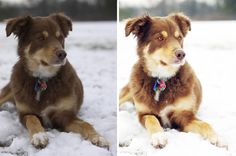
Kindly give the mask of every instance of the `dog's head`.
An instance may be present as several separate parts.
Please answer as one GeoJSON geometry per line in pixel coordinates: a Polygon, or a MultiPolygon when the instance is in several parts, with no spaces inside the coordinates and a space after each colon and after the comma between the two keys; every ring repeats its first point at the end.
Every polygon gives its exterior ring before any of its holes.
{"type": "Polygon", "coordinates": [[[34,17],[28,16],[13,18],[7,21],[6,31],[6,35],[9,36],[13,34],[17,37],[19,41],[18,46],[18,52],[19,56],[31,61],[36,65],[47,66],[47,67],[54,66],[60,66],[66,64],[66,53],[64,49],[64,41],[68,34],[72,29],[72,23],[70,18],[61,13],[57,13],[46,17],[34,17]]]}
{"type": "Polygon", "coordinates": [[[131,33],[137,37],[138,41],[138,54],[140,58],[144,59],[146,69],[149,71],[152,76],[156,76],[166,78],[173,76],[179,68],[179,67],[185,63],[185,53],[183,49],[183,39],[191,28],[190,21],[188,17],[181,13],[175,13],[177,14],[172,14],[166,17],[154,17],[146,16],[129,19],[127,23],[125,29],[125,33],[127,37],[131,33]],[[162,70],[162,74],[158,70],[158,69],[162,70]]]}

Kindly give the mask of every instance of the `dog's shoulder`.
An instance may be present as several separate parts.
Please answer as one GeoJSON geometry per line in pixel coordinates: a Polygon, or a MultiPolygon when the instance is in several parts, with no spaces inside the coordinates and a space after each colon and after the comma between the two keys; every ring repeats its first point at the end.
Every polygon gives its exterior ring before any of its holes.
{"type": "Polygon", "coordinates": [[[130,83],[130,87],[131,91],[134,96],[134,97],[137,102],[146,103],[152,103],[152,100],[154,96],[154,93],[152,89],[152,84],[154,84],[155,79],[147,75],[145,71],[144,67],[143,67],[141,62],[137,62],[133,67],[131,75],[130,83]]]}
{"type": "Polygon", "coordinates": [[[27,69],[24,67],[26,66],[24,62],[20,59],[21,60],[18,60],[16,64],[13,67],[11,78],[10,82],[11,86],[13,92],[19,92],[17,91],[21,90],[25,88],[26,89],[33,84],[33,80],[35,79],[27,74],[27,69]]]}

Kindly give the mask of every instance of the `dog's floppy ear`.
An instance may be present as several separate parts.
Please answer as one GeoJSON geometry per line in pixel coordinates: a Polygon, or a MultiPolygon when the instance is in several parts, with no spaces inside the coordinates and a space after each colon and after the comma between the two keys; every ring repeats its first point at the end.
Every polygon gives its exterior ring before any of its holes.
{"type": "Polygon", "coordinates": [[[130,33],[131,33],[138,37],[139,38],[143,36],[146,31],[150,28],[151,20],[151,18],[147,15],[145,15],[145,16],[133,18],[128,20],[125,27],[125,33],[126,37],[130,35],[130,33]]]}
{"type": "Polygon", "coordinates": [[[69,31],[72,31],[72,22],[70,18],[64,14],[62,13],[54,13],[56,14],[52,14],[50,15],[52,19],[54,19],[59,25],[65,37],[67,37],[67,36],[69,33],[69,31]]]}
{"type": "Polygon", "coordinates": [[[23,17],[19,17],[8,19],[5,21],[7,22],[6,29],[6,33],[7,37],[11,35],[12,33],[18,37],[26,31],[28,30],[27,24],[28,25],[32,19],[32,17],[30,16],[21,16],[23,17]]]}
{"type": "Polygon", "coordinates": [[[184,36],[186,36],[188,31],[192,30],[191,29],[191,23],[189,18],[182,13],[176,13],[169,15],[178,25],[180,29],[184,36]]]}

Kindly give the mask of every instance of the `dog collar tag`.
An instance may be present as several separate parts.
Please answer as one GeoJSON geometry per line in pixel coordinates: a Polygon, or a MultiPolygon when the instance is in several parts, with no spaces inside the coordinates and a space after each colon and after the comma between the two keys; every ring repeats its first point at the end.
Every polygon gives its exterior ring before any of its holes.
{"type": "Polygon", "coordinates": [[[154,99],[157,101],[159,101],[160,92],[165,90],[166,86],[165,81],[164,80],[156,79],[155,83],[153,87],[153,89],[155,93],[154,99]]]}
{"type": "Polygon", "coordinates": [[[160,92],[165,90],[166,86],[165,81],[164,80],[156,79],[155,83],[153,87],[153,89],[155,92],[159,91],[160,92]]]}
{"type": "Polygon", "coordinates": [[[40,99],[41,93],[47,89],[47,85],[46,80],[42,79],[38,79],[35,84],[34,90],[36,91],[36,95],[35,99],[38,101],[40,101],[40,99]]]}

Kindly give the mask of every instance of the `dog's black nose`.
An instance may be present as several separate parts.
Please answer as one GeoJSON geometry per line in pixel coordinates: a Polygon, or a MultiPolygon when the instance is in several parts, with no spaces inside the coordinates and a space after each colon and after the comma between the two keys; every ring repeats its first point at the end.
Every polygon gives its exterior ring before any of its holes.
{"type": "Polygon", "coordinates": [[[57,57],[61,60],[64,60],[67,55],[65,51],[63,50],[57,50],[56,53],[57,57]]]}
{"type": "Polygon", "coordinates": [[[182,60],[185,56],[185,52],[183,50],[179,49],[177,50],[176,50],[175,54],[178,60],[182,60]]]}

